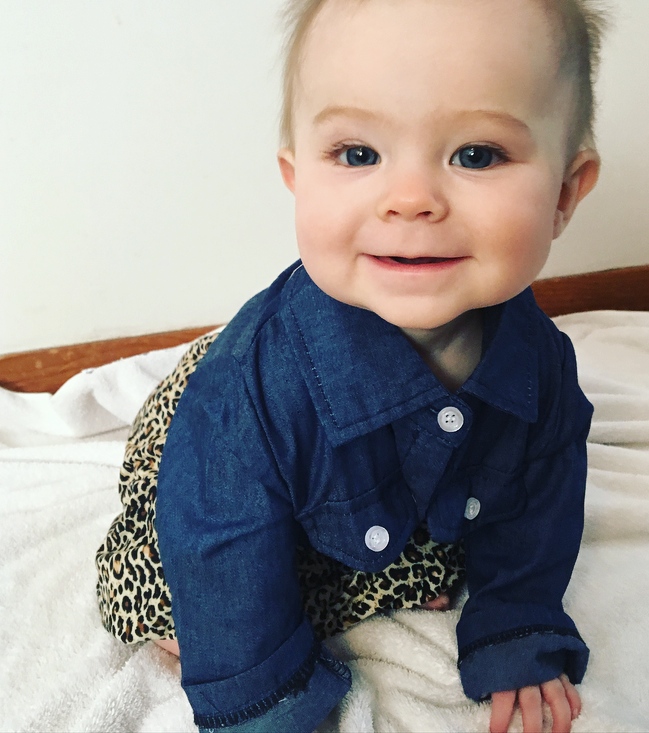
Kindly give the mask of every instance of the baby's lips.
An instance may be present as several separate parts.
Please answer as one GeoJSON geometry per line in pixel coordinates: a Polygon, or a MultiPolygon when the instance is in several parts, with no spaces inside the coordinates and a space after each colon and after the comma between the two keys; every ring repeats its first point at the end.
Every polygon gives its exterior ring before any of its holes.
{"type": "Polygon", "coordinates": [[[410,266],[425,265],[438,264],[461,259],[463,257],[436,257],[428,256],[408,257],[392,255],[393,256],[386,256],[375,255],[374,258],[381,262],[388,263],[395,263],[403,265],[412,265],[410,266]]]}
{"type": "Polygon", "coordinates": [[[410,264],[414,265],[427,264],[433,264],[446,261],[451,258],[431,257],[416,257],[412,258],[400,257],[395,256],[387,258],[397,262],[401,264],[410,264]]]}

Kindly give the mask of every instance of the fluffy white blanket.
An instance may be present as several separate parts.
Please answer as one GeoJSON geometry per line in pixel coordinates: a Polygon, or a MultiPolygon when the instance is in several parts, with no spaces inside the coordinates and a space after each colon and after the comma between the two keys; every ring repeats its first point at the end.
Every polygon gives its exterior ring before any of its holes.
{"type": "MultiPolygon", "coordinates": [[[[115,641],[100,625],[95,599],[93,554],[119,507],[116,484],[128,424],[151,389],[173,367],[184,349],[180,347],[124,360],[75,376],[54,395],[23,395],[0,391],[0,731],[194,731],[191,712],[179,685],[179,662],[150,643],[128,648],[115,641]]],[[[582,690],[583,713],[574,725],[574,732],[649,731],[649,575],[645,564],[649,559],[649,313],[594,312],[558,318],[557,323],[572,337],[578,353],[582,385],[596,408],[589,449],[590,462],[586,529],[583,547],[565,603],[593,652],[582,690]]],[[[362,623],[331,643],[335,652],[349,663],[355,678],[352,691],[321,729],[330,733],[445,731],[488,731],[489,704],[472,704],[462,693],[455,664],[454,628],[459,611],[442,612],[406,611],[362,623]]],[[[517,718],[512,730],[522,730],[517,718]]]]}

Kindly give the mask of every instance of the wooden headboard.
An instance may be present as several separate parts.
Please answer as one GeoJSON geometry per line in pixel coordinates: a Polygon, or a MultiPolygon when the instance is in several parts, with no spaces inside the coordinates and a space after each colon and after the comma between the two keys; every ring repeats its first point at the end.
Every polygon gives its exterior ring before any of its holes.
{"type": "MultiPolygon", "coordinates": [[[[156,349],[167,348],[188,342],[217,326],[211,326],[72,345],[0,356],[0,387],[23,392],[54,392],[69,378],[83,369],[100,366],[112,361],[156,349]]],[[[594,310],[649,310],[649,265],[647,265],[536,281],[533,287],[539,306],[550,316],[594,310]]]]}

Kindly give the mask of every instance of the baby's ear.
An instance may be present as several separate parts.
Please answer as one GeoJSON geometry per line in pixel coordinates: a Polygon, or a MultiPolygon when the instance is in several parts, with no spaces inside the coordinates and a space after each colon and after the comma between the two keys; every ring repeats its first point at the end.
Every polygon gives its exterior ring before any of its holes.
{"type": "Polygon", "coordinates": [[[277,157],[282,178],[287,188],[294,193],[295,189],[295,170],[294,153],[288,148],[283,148],[278,151],[277,157]]]}
{"type": "Polygon", "coordinates": [[[601,163],[599,155],[594,148],[585,148],[580,150],[566,170],[555,215],[553,238],[557,239],[565,229],[580,201],[593,189],[597,182],[601,163]]]}

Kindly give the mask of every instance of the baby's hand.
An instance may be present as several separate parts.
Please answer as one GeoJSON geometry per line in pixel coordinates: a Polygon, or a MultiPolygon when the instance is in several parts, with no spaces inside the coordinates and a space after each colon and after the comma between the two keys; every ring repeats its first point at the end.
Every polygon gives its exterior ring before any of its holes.
{"type": "Polygon", "coordinates": [[[492,711],[490,725],[490,733],[507,733],[517,700],[522,713],[524,733],[541,733],[543,726],[542,702],[547,702],[551,710],[553,723],[552,733],[570,733],[572,720],[581,713],[581,700],[576,688],[570,683],[566,675],[537,686],[526,687],[519,690],[492,693],[492,711]]]}

